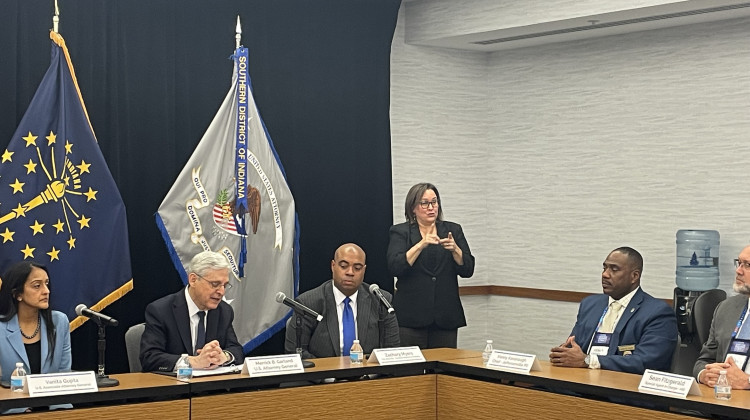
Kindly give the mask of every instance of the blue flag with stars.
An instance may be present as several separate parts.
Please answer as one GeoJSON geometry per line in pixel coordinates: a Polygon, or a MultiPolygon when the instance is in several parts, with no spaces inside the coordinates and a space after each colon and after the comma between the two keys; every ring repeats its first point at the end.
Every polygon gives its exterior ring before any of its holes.
{"type": "Polygon", "coordinates": [[[86,320],[74,313],[78,303],[99,311],[132,289],[132,281],[125,206],[101,152],[88,117],[64,40],[59,34],[51,31],[52,48],[50,65],[27,110],[6,149],[0,152],[0,273],[21,260],[32,260],[46,266],[49,270],[51,307],[66,314],[71,322],[71,330],[80,325],[86,320]]]}

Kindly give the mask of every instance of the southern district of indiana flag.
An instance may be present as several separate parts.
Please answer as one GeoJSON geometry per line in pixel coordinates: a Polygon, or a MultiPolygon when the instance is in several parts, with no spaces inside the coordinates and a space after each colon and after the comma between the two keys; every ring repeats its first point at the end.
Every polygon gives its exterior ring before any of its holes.
{"type": "Polygon", "coordinates": [[[158,210],[156,218],[178,272],[186,284],[188,265],[193,256],[206,249],[222,253],[231,265],[230,283],[234,286],[226,291],[225,298],[235,310],[234,328],[247,353],[282,328],[288,315],[288,308],[275,302],[275,294],[280,291],[292,297],[296,289],[297,233],[294,200],[285,179],[284,171],[256,107],[251,93],[247,48],[239,47],[233,55],[234,69],[232,85],[219,110],[158,210]]]}
{"type": "Polygon", "coordinates": [[[85,318],[75,316],[75,307],[80,303],[98,311],[132,289],[132,282],[125,206],[99,147],[88,118],[65,42],[59,34],[51,32],[52,45],[51,64],[9,144],[0,157],[0,273],[20,260],[31,260],[45,265],[49,269],[52,308],[64,312],[71,321],[71,330],[83,323],[85,318]]]}

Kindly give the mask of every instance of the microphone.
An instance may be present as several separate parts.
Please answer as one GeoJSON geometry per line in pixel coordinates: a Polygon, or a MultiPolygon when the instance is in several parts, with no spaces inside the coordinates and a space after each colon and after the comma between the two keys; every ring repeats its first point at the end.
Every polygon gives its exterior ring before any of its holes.
{"type": "Polygon", "coordinates": [[[379,298],[380,302],[387,308],[387,312],[390,313],[394,312],[395,310],[390,303],[385,297],[382,293],[378,285],[376,284],[371,284],[369,287],[369,291],[378,298],[379,298]]]}
{"type": "Polygon", "coordinates": [[[96,320],[101,320],[106,324],[112,326],[117,326],[118,322],[117,320],[101,313],[92,310],[87,308],[86,304],[80,304],[76,306],[75,311],[77,315],[87,317],[96,320]]]}
{"type": "Polygon", "coordinates": [[[295,300],[290,299],[282,292],[278,292],[275,298],[278,303],[282,303],[292,308],[297,311],[301,312],[306,315],[316,319],[319,323],[324,317],[318,313],[295,300]]]}

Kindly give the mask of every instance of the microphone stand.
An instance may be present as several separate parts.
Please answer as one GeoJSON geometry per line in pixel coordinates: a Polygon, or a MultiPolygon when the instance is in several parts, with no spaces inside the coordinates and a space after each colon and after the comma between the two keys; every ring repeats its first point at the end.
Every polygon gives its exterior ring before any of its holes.
{"type": "MultiPolygon", "coordinates": [[[[294,312],[296,331],[296,353],[299,354],[302,359],[302,364],[304,368],[310,368],[315,367],[315,363],[311,361],[304,359],[303,355],[302,342],[302,327],[303,321],[302,317],[298,311],[294,308],[294,312]]],[[[303,311],[301,315],[306,315],[303,311]]]]}
{"type": "Polygon", "coordinates": [[[98,369],[96,377],[97,386],[100,388],[107,387],[111,387],[119,385],[119,381],[113,378],[109,378],[105,373],[105,349],[106,345],[105,336],[105,326],[98,317],[94,317],[92,318],[98,326],[98,340],[97,344],[98,350],[98,369]]]}
{"type": "Polygon", "coordinates": [[[379,304],[378,330],[379,332],[379,348],[383,349],[385,345],[384,341],[385,329],[384,331],[385,325],[385,318],[388,313],[384,314],[384,306],[379,304]]]}

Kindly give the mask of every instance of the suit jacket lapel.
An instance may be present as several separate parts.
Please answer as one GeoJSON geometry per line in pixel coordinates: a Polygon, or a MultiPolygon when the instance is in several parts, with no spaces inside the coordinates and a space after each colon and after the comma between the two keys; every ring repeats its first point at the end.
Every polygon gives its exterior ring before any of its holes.
{"type": "Polygon", "coordinates": [[[48,349],[47,330],[47,326],[44,319],[42,317],[41,322],[40,330],[41,352],[41,369],[40,373],[48,373],[51,368],[52,358],[48,358],[49,348],[48,349]]]}
{"type": "Polygon", "coordinates": [[[337,305],[334,299],[333,289],[333,283],[329,282],[324,289],[324,305],[323,313],[329,314],[325,318],[330,340],[336,356],[341,356],[340,340],[339,333],[339,323],[337,313],[337,305]]]}
{"type": "MultiPolygon", "coordinates": [[[[364,349],[368,330],[369,320],[371,313],[371,305],[374,299],[371,299],[367,289],[362,285],[358,288],[356,324],[357,326],[357,337],[360,341],[360,343],[364,349]]],[[[373,347],[377,347],[377,343],[376,345],[373,347]]]]}
{"type": "Polygon", "coordinates": [[[7,328],[6,326],[8,340],[11,346],[17,354],[17,356],[23,360],[26,366],[30,366],[23,343],[18,322],[18,317],[17,315],[7,322],[7,328]]]}
{"type": "Polygon", "coordinates": [[[193,350],[192,339],[191,335],[189,314],[185,295],[183,291],[175,295],[175,298],[173,302],[173,315],[177,325],[177,329],[184,346],[188,354],[193,355],[194,351],[193,350]]]}
{"type": "Polygon", "coordinates": [[[624,328],[643,302],[643,290],[639,288],[625,309],[616,326],[611,340],[609,354],[615,354],[620,343],[619,342],[620,333],[624,328]]]}

